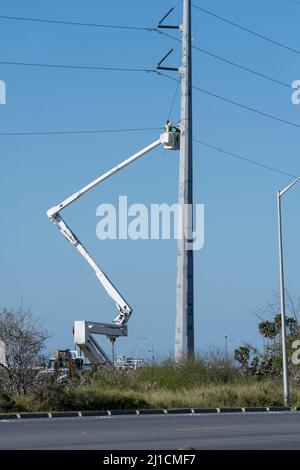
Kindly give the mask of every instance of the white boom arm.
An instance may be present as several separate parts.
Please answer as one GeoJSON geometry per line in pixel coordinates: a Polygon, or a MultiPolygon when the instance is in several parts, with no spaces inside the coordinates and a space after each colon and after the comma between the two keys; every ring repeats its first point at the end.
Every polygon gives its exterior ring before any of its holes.
{"type": "Polygon", "coordinates": [[[114,300],[119,311],[118,316],[113,320],[113,324],[104,324],[88,322],[75,322],[74,327],[75,343],[79,345],[87,357],[94,363],[101,363],[110,362],[103,350],[91,336],[92,333],[103,334],[113,339],[118,336],[127,336],[127,323],[132,312],[132,309],[107,276],[95,262],[89,253],[69,227],[61,215],[61,211],[73,203],[89,191],[110,177],[114,174],[162,144],[168,149],[173,150],[178,149],[179,145],[179,135],[172,132],[165,132],[160,138],[139,152],[128,158],[81,189],[66,199],[61,203],[53,207],[47,211],[48,218],[55,223],[64,236],[79,252],[88,263],[94,271],[97,277],[110,297],[114,300]]]}
{"type": "Polygon", "coordinates": [[[106,334],[110,333],[109,336],[113,337],[113,335],[119,335],[120,331],[121,330],[117,331],[116,325],[108,325],[105,324],[95,323],[84,321],[74,321],[74,342],[80,346],[80,348],[84,354],[90,361],[93,365],[106,364],[111,364],[111,361],[107,355],[94,338],[93,334],[106,334]],[[113,326],[116,328],[113,330],[113,326]]]}

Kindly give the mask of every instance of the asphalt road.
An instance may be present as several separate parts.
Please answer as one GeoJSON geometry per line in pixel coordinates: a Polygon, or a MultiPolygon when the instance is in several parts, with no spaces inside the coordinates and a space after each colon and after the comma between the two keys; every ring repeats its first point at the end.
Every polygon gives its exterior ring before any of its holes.
{"type": "Polygon", "coordinates": [[[118,416],[107,418],[92,417],[84,418],[59,418],[0,421],[0,449],[31,449],[40,450],[44,449],[135,450],[174,450],[184,447],[192,447],[196,449],[300,449],[300,413],[265,413],[201,415],[145,416],[118,416]]]}

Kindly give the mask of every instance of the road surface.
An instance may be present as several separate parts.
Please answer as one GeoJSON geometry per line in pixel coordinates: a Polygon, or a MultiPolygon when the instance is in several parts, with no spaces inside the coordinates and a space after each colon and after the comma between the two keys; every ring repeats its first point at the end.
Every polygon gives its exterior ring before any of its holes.
{"type": "Polygon", "coordinates": [[[300,449],[300,412],[281,413],[230,413],[211,415],[120,416],[108,417],[28,419],[5,421],[0,421],[0,449],[30,449],[41,450],[45,449],[134,450],[174,450],[184,447],[192,447],[196,449],[300,449]]]}

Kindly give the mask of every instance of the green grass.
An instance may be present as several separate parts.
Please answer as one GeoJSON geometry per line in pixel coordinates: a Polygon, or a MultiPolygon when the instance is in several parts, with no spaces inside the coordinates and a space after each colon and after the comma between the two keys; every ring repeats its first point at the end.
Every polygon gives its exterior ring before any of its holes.
{"type": "MultiPolygon", "coordinates": [[[[90,410],[115,409],[170,408],[185,407],[196,408],[276,406],[282,405],[282,383],[280,379],[268,379],[260,380],[254,377],[248,377],[242,376],[240,371],[233,366],[216,362],[208,364],[200,360],[186,362],[179,364],[165,363],[155,366],[147,366],[135,371],[122,372],[109,369],[105,369],[83,376],[81,380],[71,380],[65,383],[57,383],[52,378],[48,378],[46,383],[40,383],[29,395],[12,397],[7,394],[0,394],[0,412],[13,412],[90,410]]],[[[293,385],[291,389],[293,406],[300,406],[300,388],[293,385]]]]}
{"type": "MultiPolygon", "coordinates": [[[[177,390],[160,389],[141,392],[129,390],[121,390],[117,388],[102,388],[98,385],[81,386],[72,390],[62,392],[53,399],[51,396],[38,401],[35,395],[17,396],[9,406],[0,402],[0,412],[51,411],[90,410],[115,409],[172,408],[183,407],[198,408],[264,406],[282,406],[282,394],[279,385],[270,381],[247,385],[229,384],[218,385],[214,384],[192,388],[181,388],[177,390]]],[[[300,406],[300,391],[292,388],[293,405],[300,406]]]]}

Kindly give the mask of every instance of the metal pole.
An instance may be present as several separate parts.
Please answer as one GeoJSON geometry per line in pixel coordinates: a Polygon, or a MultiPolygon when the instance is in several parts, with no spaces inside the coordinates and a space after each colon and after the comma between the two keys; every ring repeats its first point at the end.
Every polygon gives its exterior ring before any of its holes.
{"type": "Polygon", "coordinates": [[[112,350],[112,364],[114,368],[116,366],[115,355],[115,338],[111,338],[112,350]]]}
{"type": "Polygon", "coordinates": [[[187,248],[192,237],[193,221],[193,217],[192,210],[184,210],[188,207],[192,208],[193,200],[192,133],[192,56],[191,33],[191,0],[183,0],[182,52],[181,85],[181,135],[180,156],[179,179],[179,203],[182,209],[182,217],[180,222],[179,233],[177,261],[176,309],[175,354],[175,360],[179,360],[185,357],[194,355],[194,303],[193,280],[193,250],[187,248]]]}
{"type": "Polygon", "coordinates": [[[283,253],[282,238],[282,228],[281,205],[281,193],[279,190],[277,194],[278,226],[278,236],[279,258],[280,280],[280,298],[281,320],[282,350],[283,372],[284,399],[284,406],[290,406],[289,378],[288,363],[287,343],[286,336],[286,327],[285,304],[284,275],[283,253]]]}
{"type": "Polygon", "coordinates": [[[225,354],[225,361],[227,364],[228,358],[228,337],[226,334],[224,337],[225,354]]]}

